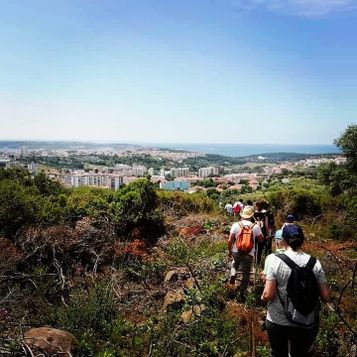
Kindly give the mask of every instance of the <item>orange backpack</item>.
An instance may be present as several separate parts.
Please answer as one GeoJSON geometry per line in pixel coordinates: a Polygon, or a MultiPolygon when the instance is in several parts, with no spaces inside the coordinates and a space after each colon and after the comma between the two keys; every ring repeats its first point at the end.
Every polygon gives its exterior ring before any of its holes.
{"type": "Polygon", "coordinates": [[[250,225],[244,225],[240,222],[238,222],[239,226],[240,226],[241,230],[239,234],[236,239],[236,244],[238,252],[244,253],[248,253],[252,250],[254,245],[253,232],[252,228],[254,227],[255,223],[251,223],[250,225]]]}

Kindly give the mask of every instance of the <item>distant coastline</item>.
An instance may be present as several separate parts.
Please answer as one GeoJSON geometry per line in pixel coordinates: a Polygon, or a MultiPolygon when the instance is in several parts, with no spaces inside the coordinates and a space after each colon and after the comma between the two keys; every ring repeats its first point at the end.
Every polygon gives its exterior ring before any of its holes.
{"type": "Polygon", "coordinates": [[[165,143],[112,143],[103,143],[72,141],[50,141],[0,140],[0,150],[9,149],[11,150],[18,149],[25,145],[28,149],[37,149],[41,148],[48,149],[70,149],[68,150],[85,149],[89,150],[92,149],[111,148],[114,150],[120,150],[133,149],[142,147],[151,148],[155,148],[165,150],[176,150],[201,153],[211,155],[216,155],[232,157],[244,157],[256,155],[283,153],[317,155],[322,154],[340,154],[339,149],[334,145],[307,145],[267,144],[219,144],[165,143]]]}
{"type": "Polygon", "coordinates": [[[156,147],[175,150],[181,150],[193,152],[197,152],[207,154],[211,154],[234,157],[244,157],[254,155],[259,155],[277,153],[285,153],[308,154],[314,155],[321,154],[336,154],[340,153],[339,149],[334,145],[304,145],[260,144],[171,144],[149,144],[146,146],[152,145],[156,147]]]}

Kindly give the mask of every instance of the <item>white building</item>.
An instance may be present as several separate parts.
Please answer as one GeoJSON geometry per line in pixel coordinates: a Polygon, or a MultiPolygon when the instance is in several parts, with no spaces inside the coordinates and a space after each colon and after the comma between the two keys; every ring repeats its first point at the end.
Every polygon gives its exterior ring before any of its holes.
{"type": "Polygon", "coordinates": [[[211,176],[215,176],[219,175],[219,168],[217,167],[209,166],[211,167],[200,168],[198,171],[198,176],[202,178],[208,177],[211,176]]]}
{"type": "Polygon", "coordinates": [[[141,165],[137,165],[133,164],[132,171],[132,176],[140,177],[145,176],[147,172],[147,168],[146,167],[141,165]]]}
{"type": "Polygon", "coordinates": [[[153,168],[149,168],[148,170],[148,174],[151,176],[154,176],[154,169],[153,168]]]}
{"type": "Polygon", "coordinates": [[[172,178],[185,177],[189,176],[189,168],[187,167],[185,168],[172,168],[169,172],[169,173],[172,178]]]}
{"type": "Polygon", "coordinates": [[[123,185],[123,177],[119,175],[115,174],[106,174],[84,173],[79,173],[78,172],[68,175],[66,175],[63,179],[66,185],[72,187],[76,188],[84,186],[98,187],[107,188],[111,189],[116,190],[123,185]]]}

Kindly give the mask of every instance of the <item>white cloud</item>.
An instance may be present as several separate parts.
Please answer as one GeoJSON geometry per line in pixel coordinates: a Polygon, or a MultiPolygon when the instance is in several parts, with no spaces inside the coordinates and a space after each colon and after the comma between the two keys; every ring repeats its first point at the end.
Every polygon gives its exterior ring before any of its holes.
{"type": "Polygon", "coordinates": [[[357,9],[357,0],[237,0],[233,2],[236,7],[245,10],[252,10],[256,8],[264,8],[271,11],[297,16],[310,17],[319,17],[331,15],[337,13],[352,11],[357,9]]]}

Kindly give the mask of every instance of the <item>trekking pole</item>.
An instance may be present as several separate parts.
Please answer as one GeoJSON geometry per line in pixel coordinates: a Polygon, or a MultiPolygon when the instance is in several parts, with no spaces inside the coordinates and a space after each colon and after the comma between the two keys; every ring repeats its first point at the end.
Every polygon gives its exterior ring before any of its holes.
{"type": "Polygon", "coordinates": [[[257,256],[257,250],[256,248],[254,255],[254,271],[255,269],[254,274],[254,292],[256,288],[257,274],[257,269],[258,265],[257,260],[258,259],[257,256]]]}

